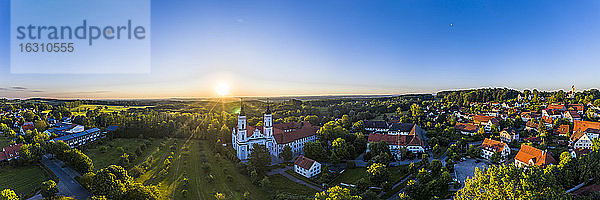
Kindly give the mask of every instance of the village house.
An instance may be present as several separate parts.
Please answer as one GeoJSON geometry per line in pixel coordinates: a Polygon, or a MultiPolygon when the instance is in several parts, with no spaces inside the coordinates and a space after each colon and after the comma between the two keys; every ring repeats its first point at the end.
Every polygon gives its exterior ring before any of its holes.
{"type": "MultiPolygon", "coordinates": [[[[402,132],[404,134],[377,134],[373,133],[369,134],[368,141],[369,143],[374,142],[379,142],[383,141],[387,143],[392,153],[396,159],[401,159],[401,149],[404,148],[414,153],[421,153],[425,152],[426,144],[421,138],[425,135],[425,131],[419,127],[415,124],[406,124],[402,127],[412,127],[411,131],[405,134],[402,132]]],[[[367,144],[367,152],[368,150],[369,144],[367,144]]]]}
{"type": "Polygon", "coordinates": [[[468,135],[472,136],[478,131],[478,127],[476,125],[465,123],[456,123],[455,127],[454,127],[456,131],[457,131],[464,135],[468,135]]]}
{"type": "Polygon", "coordinates": [[[563,110],[548,109],[544,109],[543,111],[542,109],[542,117],[549,117],[553,119],[554,120],[558,119],[562,117],[562,112],[563,110]]]}
{"type": "Polygon", "coordinates": [[[588,149],[592,149],[593,145],[592,140],[594,140],[590,138],[589,135],[584,132],[576,132],[572,134],[570,140],[571,141],[570,146],[575,149],[581,148],[588,149]]]}
{"type": "Polygon", "coordinates": [[[546,127],[551,128],[553,124],[554,120],[554,118],[545,116],[542,116],[541,122],[542,121],[546,127]]]}
{"type": "Polygon", "coordinates": [[[499,122],[495,117],[491,116],[479,115],[475,115],[474,114],[473,119],[474,124],[481,125],[484,127],[485,131],[491,131],[493,125],[499,126],[499,122]]]}
{"type": "Polygon", "coordinates": [[[321,164],[309,158],[303,156],[303,155],[299,155],[294,164],[294,172],[295,172],[305,177],[310,178],[321,173],[321,164]]]}
{"type": "Polygon", "coordinates": [[[535,112],[531,111],[532,112],[523,112],[520,114],[521,118],[524,122],[528,122],[532,120],[533,119],[538,119],[540,118],[540,114],[539,114],[535,112]]]}
{"type": "Polygon", "coordinates": [[[365,129],[366,131],[375,132],[386,132],[389,130],[389,126],[387,122],[385,121],[367,120],[365,121],[364,122],[365,129]]]}
{"type": "Polygon", "coordinates": [[[532,147],[525,144],[522,144],[520,149],[516,156],[515,155],[515,160],[514,165],[520,168],[532,166],[537,166],[541,168],[544,168],[548,166],[556,163],[556,160],[551,156],[549,152],[532,147]]]}
{"type": "Polygon", "coordinates": [[[20,149],[23,144],[16,144],[6,147],[2,148],[2,151],[0,151],[0,161],[9,161],[13,159],[18,159],[20,149]]]}
{"type": "Polygon", "coordinates": [[[560,125],[559,128],[557,128],[554,132],[554,134],[561,136],[567,137],[569,133],[569,125],[562,124],[564,125],[560,125]]]}
{"type": "Polygon", "coordinates": [[[32,122],[25,122],[20,128],[20,133],[21,135],[25,135],[26,131],[32,131],[34,128],[34,123],[32,122]]]}
{"type": "Polygon", "coordinates": [[[487,138],[486,137],[481,145],[482,153],[482,157],[489,160],[492,156],[496,152],[500,154],[501,158],[502,161],[506,159],[510,153],[510,147],[505,143],[487,138]]]}
{"type": "Polygon", "coordinates": [[[533,131],[537,132],[538,130],[539,125],[532,120],[526,122],[525,129],[527,131],[531,131],[529,132],[533,131]]]}
{"type": "Polygon", "coordinates": [[[583,119],[581,118],[580,114],[575,111],[572,110],[566,111],[563,113],[564,118],[570,119],[568,120],[573,123],[574,121],[578,120],[578,121],[583,119]]]}
{"type": "Polygon", "coordinates": [[[519,134],[516,129],[512,128],[508,128],[500,132],[500,137],[503,142],[509,143],[513,141],[520,141],[519,134]]]}
{"type": "Polygon", "coordinates": [[[579,157],[583,155],[585,155],[591,152],[591,149],[585,148],[577,148],[573,149],[569,149],[569,151],[571,155],[571,157],[575,158],[579,157]]]}

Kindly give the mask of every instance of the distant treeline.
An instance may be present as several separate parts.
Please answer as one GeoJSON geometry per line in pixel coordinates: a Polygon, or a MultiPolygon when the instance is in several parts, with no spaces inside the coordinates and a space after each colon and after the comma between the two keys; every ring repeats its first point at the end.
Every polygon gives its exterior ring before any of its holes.
{"type": "Polygon", "coordinates": [[[521,92],[512,89],[502,88],[485,88],[483,89],[462,90],[454,91],[442,91],[437,93],[437,97],[447,102],[454,102],[463,104],[470,102],[480,102],[503,101],[517,98],[521,92]]]}

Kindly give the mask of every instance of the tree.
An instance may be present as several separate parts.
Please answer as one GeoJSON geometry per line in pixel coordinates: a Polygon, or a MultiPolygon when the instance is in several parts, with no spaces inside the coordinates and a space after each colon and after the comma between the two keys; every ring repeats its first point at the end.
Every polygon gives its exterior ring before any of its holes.
{"type": "Polygon", "coordinates": [[[502,159],[502,155],[498,152],[494,152],[490,158],[490,161],[493,163],[497,164],[501,162],[503,158],[502,159]]]}
{"type": "Polygon", "coordinates": [[[315,200],[362,200],[362,197],[355,195],[351,195],[350,190],[346,188],[343,188],[339,186],[336,186],[329,188],[325,191],[319,192],[315,194],[315,200]]]}
{"type": "Polygon", "coordinates": [[[312,125],[318,125],[320,124],[319,120],[320,121],[319,117],[316,115],[307,115],[304,119],[304,121],[306,121],[310,123],[312,125]]]}
{"type": "Polygon", "coordinates": [[[341,138],[347,134],[346,130],[344,129],[338,121],[332,121],[325,123],[323,127],[320,128],[317,132],[317,134],[319,138],[323,142],[329,142],[335,140],[333,139],[341,138]]]}
{"type": "Polygon", "coordinates": [[[332,156],[335,156],[340,159],[346,159],[350,158],[350,154],[351,155],[349,147],[345,140],[341,138],[338,138],[334,140],[332,144],[332,156]]]}
{"type": "Polygon", "coordinates": [[[388,180],[390,175],[388,170],[386,166],[384,164],[378,163],[372,163],[367,169],[367,173],[370,181],[375,184],[378,185],[388,180]]]}
{"type": "Polygon", "coordinates": [[[249,165],[250,169],[255,171],[260,175],[262,176],[267,168],[270,164],[271,162],[271,158],[270,154],[265,145],[255,144],[252,147],[252,151],[249,157],[249,165]]]}
{"type": "Polygon", "coordinates": [[[117,199],[121,197],[126,192],[127,186],[132,180],[132,178],[128,176],[126,170],[120,166],[115,165],[111,165],[108,167],[100,170],[96,173],[92,179],[91,188],[92,194],[97,195],[105,196],[110,199],[117,199]]]}
{"type": "Polygon", "coordinates": [[[411,115],[414,117],[420,117],[424,116],[424,112],[422,108],[417,104],[412,104],[410,108],[411,115]]]}
{"type": "Polygon", "coordinates": [[[13,190],[9,189],[5,189],[0,192],[0,200],[19,200],[19,197],[13,190]]]}
{"type": "Polygon", "coordinates": [[[285,161],[290,161],[292,159],[293,155],[293,153],[290,146],[289,145],[285,145],[287,146],[284,146],[283,150],[280,155],[281,158],[285,161]]]}
{"type": "Polygon", "coordinates": [[[365,130],[365,126],[363,121],[361,120],[356,122],[355,122],[352,127],[352,130],[356,132],[363,132],[365,130]]]}
{"type": "Polygon", "coordinates": [[[597,138],[593,140],[592,142],[593,148],[592,146],[593,151],[599,151],[600,149],[600,138],[597,138]]]}
{"type": "Polygon", "coordinates": [[[349,116],[347,115],[343,115],[341,119],[342,126],[346,129],[347,129],[351,128],[352,124],[352,123],[349,116]]]}
{"type": "Polygon", "coordinates": [[[478,158],[480,157],[482,153],[482,149],[478,146],[474,145],[470,145],[468,150],[467,153],[470,157],[474,158],[478,158]]]}
{"type": "Polygon", "coordinates": [[[156,187],[154,186],[145,186],[140,183],[135,183],[130,185],[129,185],[125,193],[124,194],[122,199],[135,200],[155,200],[159,199],[159,193],[156,187]]]}
{"type": "Polygon", "coordinates": [[[42,183],[41,190],[40,192],[44,198],[50,198],[56,196],[57,193],[59,192],[57,186],[56,188],[56,184],[53,180],[49,180],[42,183]]]}
{"type": "Polygon", "coordinates": [[[309,158],[313,159],[319,162],[323,162],[326,161],[327,157],[327,153],[325,149],[324,149],[319,141],[315,141],[313,142],[309,142],[305,143],[305,145],[303,149],[304,151],[304,155],[309,158]]]}

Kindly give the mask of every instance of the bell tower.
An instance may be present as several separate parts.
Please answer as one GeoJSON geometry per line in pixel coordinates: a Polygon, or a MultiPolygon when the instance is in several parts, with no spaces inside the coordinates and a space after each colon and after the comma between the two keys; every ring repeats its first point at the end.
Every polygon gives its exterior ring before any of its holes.
{"type": "Polygon", "coordinates": [[[268,106],[267,104],[267,109],[265,113],[264,114],[264,119],[263,123],[264,127],[264,132],[265,136],[270,137],[272,137],[273,133],[272,115],[269,104],[268,106]]]}
{"type": "Polygon", "coordinates": [[[246,122],[246,118],[243,107],[243,103],[241,99],[240,102],[240,112],[238,116],[238,124],[237,126],[238,140],[242,141],[246,140],[246,129],[247,131],[246,122]]]}

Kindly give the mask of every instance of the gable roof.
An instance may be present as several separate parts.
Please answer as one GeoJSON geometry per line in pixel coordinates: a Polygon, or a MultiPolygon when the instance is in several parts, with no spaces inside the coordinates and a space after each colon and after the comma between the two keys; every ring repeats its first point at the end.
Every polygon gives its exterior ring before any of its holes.
{"type": "Polygon", "coordinates": [[[538,124],[533,121],[534,120],[530,120],[526,123],[526,127],[533,128],[538,128],[538,124]]]}
{"type": "Polygon", "coordinates": [[[365,121],[364,122],[365,128],[370,128],[387,129],[388,127],[388,125],[386,121],[385,121],[367,120],[365,121]]]}
{"type": "Polygon", "coordinates": [[[495,117],[491,116],[479,115],[474,115],[472,118],[475,123],[478,123],[487,122],[493,119],[495,117]]]}
{"type": "Polygon", "coordinates": [[[575,119],[579,119],[578,118],[580,119],[581,117],[577,111],[571,110],[567,110],[569,111],[565,111],[565,115],[568,115],[575,119]]]}
{"type": "Polygon", "coordinates": [[[552,117],[543,116],[542,119],[543,122],[549,124],[553,124],[553,120],[554,121],[552,117]]]}
{"type": "Polygon", "coordinates": [[[481,148],[490,151],[499,152],[503,151],[506,146],[506,144],[502,142],[494,140],[487,138],[486,137],[481,145],[481,148]]]}
{"type": "Polygon", "coordinates": [[[378,142],[383,141],[390,145],[412,146],[424,146],[423,142],[418,135],[413,134],[405,135],[397,135],[381,134],[377,134],[371,133],[368,138],[368,142],[378,142]]]}
{"type": "Polygon", "coordinates": [[[304,138],[315,135],[316,133],[320,128],[319,126],[314,126],[312,125],[308,122],[301,122],[297,124],[301,126],[299,127],[294,129],[290,129],[286,131],[283,130],[278,128],[273,127],[273,134],[275,141],[279,144],[286,144],[302,138],[304,138]]]}
{"type": "Polygon", "coordinates": [[[560,125],[558,129],[553,132],[556,134],[563,135],[567,135],[565,134],[569,133],[569,125],[562,124],[564,125],[560,125]]]}
{"type": "Polygon", "coordinates": [[[598,129],[600,129],[600,124],[599,122],[583,121],[574,121],[573,133],[579,132],[583,132],[589,128],[598,129]]]}
{"type": "Polygon", "coordinates": [[[392,123],[390,126],[389,131],[407,132],[411,132],[413,129],[415,125],[416,124],[410,123],[392,123]]]}
{"type": "Polygon", "coordinates": [[[476,132],[478,127],[476,125],[464,123],[456,123],[455,128],[455,129],[463,131],[471,132],[472,133],[476,132]]]}
{"type": "Polygon", "coordinates": [[[581,139],[581,137],[586,136],[586,133],[584,132],[576,132],[572,134],[570,138],[571,141],[574,142],[579,141],[577,140],[581,139]]]}
{"type": "Polygon", "coordinates": [[[556,110],[554,109],[559,110],[564,110],[565,106],[561,104],[549,104],[547,107],[547,109],[556,110]]]}
{"type": "Polygon", "coordinates": [[[307,170],[308,170],[314,165],[315,161],[309,158],[307,158],[302,155],[300,155],[296,160],[294,164],[295,165],[296,165],[307,170]]]}
{"type": "Polygon", "coordinates": [[[556,160],[547,152],[530,146],[522,143],[521,148],[515,157],[516,158],[514,159],[527,164],[533,164],[542,168],[543,168],[548,165],[557,163],[556,162],[556,160]]]}

